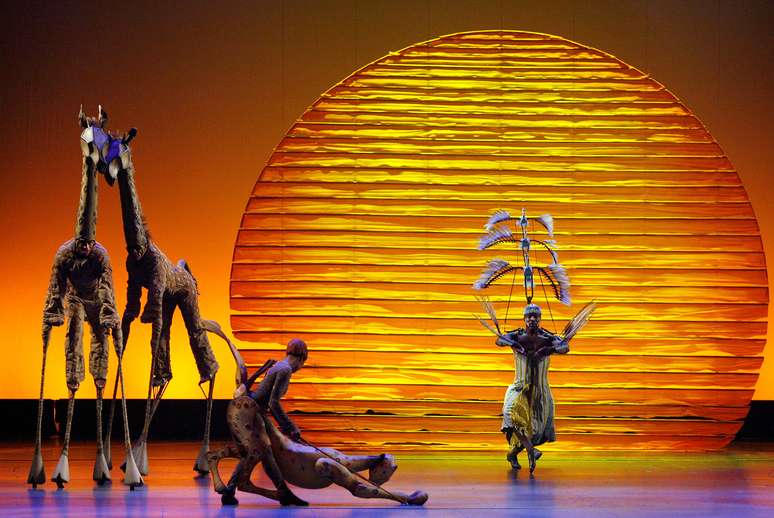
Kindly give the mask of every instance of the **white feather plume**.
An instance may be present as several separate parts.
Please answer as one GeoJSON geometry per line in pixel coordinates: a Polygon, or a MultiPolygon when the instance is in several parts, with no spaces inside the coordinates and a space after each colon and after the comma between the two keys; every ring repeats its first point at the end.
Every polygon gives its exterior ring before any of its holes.
{"type": "Polygon", "coordinates": [[[557,263],[547,265],[559,285],[559,300],[566,305],[571,305],[570,286],[570,280],[563,266],[557,263]]]}
{"type": "Polygon", "coordinates": [[[596,307],[596,302],[593,300],[585,305],[565,327],[562,333],[565,341],[569,342],[587,323],[596,307]]]}
{"type": "Polygon", "coordinates": [[[481,237],[478,249],[480,250],[484,250],[490,247],[503,242],[513,242],[517,241],[509,227],[502,225],[504,226],[495,227],[491,228],[487,234],[481,237]]]}
{"type": "Polygon", "coordinates": [[[519,269],[522,267],[513,267],[506,261],[502,259],[497,258],[490,260],[487,266],[477,281],[473,284],[473,288],[479,290],[484,289],[495,280],[506,273],[515,269],[519,269]]]}
{"type": "Polygon", "coordinates": [[[512,219],[509,212],[505,210],[499,209],[492,214],[487,222],[484,227],[489,232],[493,227],[499,223],[512,219]]]}
{"type": "Polygon", "coordinates": [[[549,214],[544,214],[534,219],[539,223],[546,229],[549,236],[553,237],[553,217],[549,214]]]}

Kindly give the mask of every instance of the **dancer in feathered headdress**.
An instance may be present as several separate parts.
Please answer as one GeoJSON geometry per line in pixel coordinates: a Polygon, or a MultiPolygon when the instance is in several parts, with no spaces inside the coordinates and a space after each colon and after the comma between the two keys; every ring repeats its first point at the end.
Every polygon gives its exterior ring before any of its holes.
{"type": "Polygon", "coordinates": [[[480,240],[479,249],[484,250],[502,243],[517,243],[521,251],[522,264],[514,266],[504,259],[492,259],[473,286],[477,290],[485,289],[502,276],[512,272],[514,284],[517,272],[522,272],[524,294],[527,304],[523,312],[525,327],[506,332],[502,331],[495,310],[487,297],[478,297],[492,323],[477,317],[482,324],[497,336],[496,345],[511,347],[514,355],[515,377],[505,394],[501,429],[511,447],[507,457],[513,469],[521,469],[516,455],[521,451],[527,449],[530,473],[534,472],[536,461],[543,455],[535,446],[555,440],[554,415],[554,402],[547,379],[551,355],[569,353],[569,341],[588,320],[595,307],[594,301],[586,305],[566,327],[561,336],[541,328],[542,309],[533,302],[535,282],[538,278],[544,287],[548,286],[555,298],[570,306],[570,282],[565,270],[559,262],[553,235],[553,218],[548,214],[532,219],[544,228],[549,238],[545,240],[530,239],[528,228],[530,219],[523,208],[521,218],[513,218],[507,211],[499,210],[493,214],[485,226],[487,233],[480,240]],[[549,254],[552,262],[544,266],[533,265],[531,256],[533,244],[541,245],[549,254]],[[514,221],[520,232],[520,237],[508,225],[514,221]]]}

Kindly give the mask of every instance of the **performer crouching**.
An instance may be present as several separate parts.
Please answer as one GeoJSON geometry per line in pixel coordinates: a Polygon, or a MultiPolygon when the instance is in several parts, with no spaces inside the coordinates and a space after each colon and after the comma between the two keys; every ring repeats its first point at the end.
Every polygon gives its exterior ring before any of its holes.
{"type": "MultiPolygon", "coordinates": [[[[282,408],[281,399],[287,392],[292,374],[302,368],[308,356],[307,344],[302,340],[295,338],[288,343],[285,359],[277,362],[270,368],[256,390],[235,398],[230,402],[227,413],[227,421],[234,440],[241,454],[240,459],[222,495],[222,503],[232,505],[239,503],[233,495],[238,487],[241,491],[255,492],[256,487],[250,481],[250,474],[259,461],[263,463],[264,470],[278,490],[277,498],[283,506],[293,505],[308,506],[307,502],[296,496],[287,485],[274,457],[269,436],[261,414],[271,413],[277,422],[281,431],[297,443],[301,437],[299,429],[282,408]]],[[[243,387],[249,387],[261,373],[260,369],[243,387]]]]}

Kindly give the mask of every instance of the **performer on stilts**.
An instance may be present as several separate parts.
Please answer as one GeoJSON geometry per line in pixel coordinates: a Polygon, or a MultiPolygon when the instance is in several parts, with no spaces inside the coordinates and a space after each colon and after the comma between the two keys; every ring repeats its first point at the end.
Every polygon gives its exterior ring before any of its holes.
{"type": "MultiPolygon", "coordinates": [[[[46,354],[52,326],[63,326],[66,316],[68,323],[65,343],[66,375],[69,396],[63,448],[52,479],[60,489],[69,481],[69,450],[75,395],[84,378],[83,321],[87,321],[91,329],[89,369],[95,383],[97,395],[97,454],[92,477],[100,485],[111,479],[102,441],[102,400],[108,370],[109,338],[112,332],[114,346],[118,359],[117,378],[121,377],[122,342],[120,325],[115,303],[110,260],[106,249],[95,241],[97,214],[97,171],[105,172],[111,157],[105,156],[103,146],[107,138],[102,128],[107,119],[100,106],[99,120],[89,119],[80,111],[79,121],[82,128],[81,145],[83,156],[81,192],[74,239],[68,240],[56,251],[43,316],[43,355],[36,449],[28,480],[35,487],[45,480],[42,457],[40,453],[43,388],[46,354]]],[[[129,465],[124,482],[132,487],[142,484],[142,479],[130,454],[129,465]]],[[[128,455],[130,452],[128,425],[126,419],[125,400],[122,389],[125,441],[128,455]]]]}
{"type": "Polygon", "coordinates": [[[128,274],[127,301],[121,324],[125,344],[128,339],[131,324],[139,315],[141,323],[148,323],[152,325],[151,344],[152,360],[143,429],[134,446],[135,458],[142,474],[148,474],[147,439],[152,418],[172,377],[170,359],[170,332],[174,311],[179,308],[188,332],[189,342],[200,376],[199,385],[208,384],[206,413],[203,442],[193,468],[202,475],[209,471],[206,456],[209,446],[210,425],[213,391],[218,364],[211,348],[200,317],[197,282],[184,259],[173,265],[151,238],[143,214],[134,179],[135,173],[130,150],[127,146],[121,153],[121,167],[117,174],[127,252],[126,266],[128,274]],[[142,288],[147,289],[147,301],[140,315],[140,300],[142,288]]]}
{"type": "Polygon", "coordinates": [[[394,457],[388,454],[365,456],[348,456],[332,448],[318,448],[303,439],[298,428],[287,415],[281,405],[281,398],[285,395],[292,374],[303,366],[308,354],[306,344],[300,339],[292,339],[287,346],[285,359],[278,362],[270,360],[248,379],[245,364],[233,343],[214,322],[205,321],[208,331],[215,332],[228,343],[238,367],[237,389],[227,411],[227,420],[234,442],[224,449],[208,454],[214,490],[220,494],[223,505],[236,505],[238,502],[234,495],[236,490],[253,493],[278,501],[283,505],[309,505],[290,491],[287,482],[309,489],[323,488],[335,483],[347,489],[355,496],[362,498],[383,498],[410,505],[423,505],[428,497],[427,493],[419,490],[409,494],[381,487],[391,476],[397,468],[394,457]],[[252,471],[259,462],[263,462],[264,469],[277,490],[270,490],[255,486],[250,479],[252,471]],[[228,482],[224,484],[217,468],[222,458],[238,458],[239,462],[228,482]],[[255,391],[249,391],[252,385],[266,371],[266,376],[255,391]],[[277,429],[269,414],[276,419],[282,431],[277,429]],[[357,472],[369,471],[367,479],[357,472]]]}
{"type": "MultiPolygon", "coordinates": [[[[554,239],[542,240],[529,239],[527,211],[522,210],[521,218],[511,218],[506,211],[497,211],[485,226],[489,233],[481,239],[479,249],[483,250],[501,243],[518,243],[522,253],[523,265],[513,266],[503,259],[493,259],[474,286],[475,289],[484,289],[497,279],[511,272],[516,276],[520,270],[523,274],[523,285],[527,304],[523,312],[525,327],[506,332],[502,331],[493,306],[485,296],[479,299],[492,321],[493,326],[479,318],[480,322],[497,336],[496,345],[511,347],[514,355],[515,373],[514,381],[506,391],[502,410],[503,416],[501,429],[511,447],[506,457],[514,470],[521,469],[517,456],[523,450],[527,451],[530,473],[534,472],[537,460],[543,455],[536,446],[556,440],[554,421],[554,402],[548,381],[550,355],[569,353],[569,341],[586,323],[595,307],[594,301],[588,304],[567,324],[561,336],[541,327],[542,309],[533,303],[535,278],[549,286],[554,296],[564,304],[570,305],[569,279],[564,269],[559,263],[554,239]],[[551,255],[552,262],[544,267],[532,266],[531,255],[533,242],[539,244],[551,255]],[[516,221],[520,231],[520,237],[509,228],[508,221],[516,221]]],[[[535,220],[545,228],[549,236],[553,238],[553,220],[550,215],[543,215],[535,220]]]]}

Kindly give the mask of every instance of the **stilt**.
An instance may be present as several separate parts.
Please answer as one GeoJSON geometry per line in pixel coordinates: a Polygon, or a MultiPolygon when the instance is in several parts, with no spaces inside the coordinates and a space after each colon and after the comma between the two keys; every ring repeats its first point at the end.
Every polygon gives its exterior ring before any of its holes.
{"type": "Polygon", "coordinates": [[[115,412],[117,391],[119,382],[119,373],[117,370],[109,412],[103,447],[104,451],[104,455],[109,469],[112,469],[112,454],[111,450],[112,428],[114,420],[115,412]]]}
{"type": "Polygon", "coordinates": [[[51,326],[44,324],[42,329],[43,349],[39,399],[38,404],[36,439],[35,449],[27,480],[27,484],[32,484],[33,489],[45,482],[45,473],[44,464],[41,451],[42,435],[42,421],[45,371],[47,351],[51,330],[51,326]]]}
{"type": "Polygon", "coordinates": [[[68,458],[72,419],[73,415],[75,394],[76,390],[70,389],[69,394],[67,417],[63,450],[59,459],[54,473],[51,480],[56,483],[58,488],[62,489],[65,483],[69,482],[69,460],[68,458]]]}
{"type": "MultiPolygon", "coordinates": [[[[118,362],[117,371],[117,378],[120,382],[122,411],[123,416],[124,434],[124,442],[126,453],[126,459],[124,468],[125,474],[123,483],[129,486],[132,491],[135,487],[143,485],[144,482],[133,455],[131,446],[125,391],[122,369],[122,359],[124,348],[122,347],[117,353],[118,362]]],[[[113,334],[114,345],[125,343],[121,336],[121,330],[115,328],[113,334]]]]}
{"type": "Polygon", "coordinates": [[[97,432],[97,449],[96,458],[93,470],[93,479],[100,487],[107,481],[111,480],[109,469],[104,455],[102,433],[102,407],[104,387],[96,386],[97,393],[96,408],[97,432]]]}
{"type": "Polygon", "coordinates": [[[207,406],[204,431],[202,444],[197,458],[194,464],[193,469],[201,475],[205,475],[209,473],[209,465],[207,460],[207,456],[210,446],[211,416],[213,403],[213,395],[215,379],[215,374],[209,381],[207,400],[207,406]]]}

